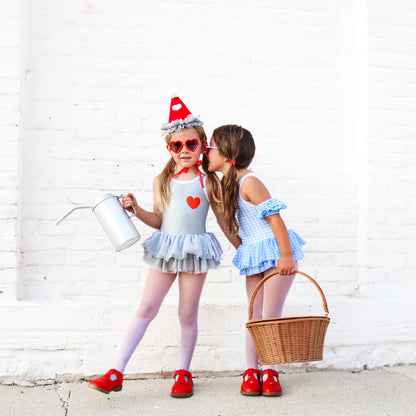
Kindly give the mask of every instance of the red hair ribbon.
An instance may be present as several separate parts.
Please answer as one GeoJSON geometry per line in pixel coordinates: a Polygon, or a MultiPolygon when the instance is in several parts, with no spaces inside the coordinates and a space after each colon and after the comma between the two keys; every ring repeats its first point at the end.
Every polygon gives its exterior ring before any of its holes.
{"type": "MultiPolygon", "coordinates": [[[[202,161],[198,161],[193,167],[196,167],[199,175],[200,181],[202,188],[204,188],[203,178],[201,173],[199,169],[199,167],[202,163],[202,161]]],[[[180,170],[180,171],[173,175],[171,176],[174,177],[175,177],[181,174],[182,173],[187,173],[189,169],[190,168],[185,167],[180,170]]]]}
{"type": "Polygon", "coordinates": [[[236,164],[236,162],[235,161],[231,161],[230,164],[231,166],[235,166],[236,164]]]}

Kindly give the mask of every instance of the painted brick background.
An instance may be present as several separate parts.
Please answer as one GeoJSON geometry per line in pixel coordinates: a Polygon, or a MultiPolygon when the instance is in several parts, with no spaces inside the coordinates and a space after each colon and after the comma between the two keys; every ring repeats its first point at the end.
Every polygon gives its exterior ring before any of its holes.
{"type": "MultiPolygon", "coordinates": [[[[258,150],[252,167],[264,180],[273,195],[285,201],[289,208],[282,214],[288,227],[296,230],[308,242],[300,269],[317,278],[327,296],[331,318],[323,362],[283,367],[285,371],[309,368],[358,368],[416,362],[414,319],[416,237],[415,207],[416,5],[404,0],[358,1],[291,1],[287,0],[177,1],[42,0],[36,1],[0,1],[0,261],[0,338],[0,377],[46,378],[87,376],[105,371],[111,364],[121,336],[137,305],[147,271],[140,244],[116,254],[90,210],[77,211],[56,227],[54,221],[78,204],[91,204],[100,193],[133,191],[143,207],[152,208],[152,181],[168,160],[159,128],[168,118],[168,88],[175,84],[187,106],[204,120],[208,136],[217,125],[236,122],[252,130],[258,150]]],[[[226,251],[222,265],[208,275],[201,302],[199,339],[193,362],[194,371],[236,371],[244,368],[243,336],[247,310],[243,280],[230,263],[234,253],[210,214],[208,228],[216,233],[226,251]]],[[[174,286],[126,370],[132,374],[172,371],[176,364],[179,325],[176,316],[178,292],[174,286]]],[[[289,297],[285,314],[322,314],[319,294],[300,276],[289,297]]],[[[135,222],[144,239],[153,231],[139,221],[135,222]]]]}
{"type": "Polygon", "coordinates": [[[19,197],[18,189],[20,180],[19,141],[21,128],[20,121],[21,95],[20,91],[21,79],[21,57],[20,8],[18,2],[10,1],[3,1],[0,5],[0,119],[0,277],[1,281],[0,294],[0,299],[15,299],[17,295],[18,282],[17,277],[17,272],[19,260],[18,238],[17,237],[19,225],[18,219],[19,213],[18,201],[19,197]]]}

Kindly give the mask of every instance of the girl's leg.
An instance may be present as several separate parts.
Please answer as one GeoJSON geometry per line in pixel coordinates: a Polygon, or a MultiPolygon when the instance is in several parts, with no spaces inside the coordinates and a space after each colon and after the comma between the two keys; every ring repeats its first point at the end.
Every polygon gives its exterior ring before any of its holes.
{"type": "Polygon", "coordinates": [[[130,322],[124,335],[121,343],[118,352],[113,368],[123,373],[128,362],[142,338],[148,326],[157,314],[164,299],[176,277],[176,273],[166,273],[151,268],[148,273],[139,307],[130,322]]]}
{"type": "Polygon", "coordinates": [[[201,293],[207,273],[196,274],[184,272],[179,272],[179,303],[178,312],[181,330],[179,352],[179,357],[177,369],[189,370],[197,339],[198,331],[198,310],[201,293]]]}
{"type": "MultiPolygon", "coordinates": [[[[246,370],[251,368],[258,369],[258,355],[252,338],[247,328],[246,330],[245,335],[246,363],[246,370]]],[[[262,319],[263,301],[263,288],[261,288],[257,294],[255,300],[253,304],[253,320],[262,319]]],[[[246,290],[247,296],[249,301],[254,290],[259,281],[264,277],[262,272],[261,274],[246,276],[246,290]]]]}
{"type": "MultiPolygon", "coordinates": [[[[263,320],[264,319],[281,317],[285,301],[294,279],[295,275],[287,276],[282,276],[278,274],[265,281],[264,288],[263,320]]],[[[276,365],[264,365],[263,369],[272,369],[276,371],[276,365]]],[[[267,270],[266,274],[271,272],[274,270],[267,270]]]]}
{"type": "MultiPolygon", "coordinates": [[[[258,368],[258,355],[252,338],[247,328],[245,334],[246,367],[246,369],[243,375],[243,380],[240,391],[242,395],[257,396],[261,394],[260,375],[258,368]]],[[[261,288],[257,294],[253,304],[253,314],[252,319],[256,320],[261,318],[263,303],[263,288],[261,288]]],[[[249,302],[250,300],[251,296],[257,284],[262,278],[264,274],[255,274],[257,275],[246,276],[246,291],[249,302]]]]}
{"type": "MultiPolygon", "coordinates": [[[[264,285],[264,296],[263,317],[264,319],[281,317],[285,301],[290,289],[294,279],[295,275],[287,276],[282,276],[276,273],[276,275],[267,280],[264,285]]],[[[265,272],[265,275],[273,271],[272,269],[265,272]]]]}

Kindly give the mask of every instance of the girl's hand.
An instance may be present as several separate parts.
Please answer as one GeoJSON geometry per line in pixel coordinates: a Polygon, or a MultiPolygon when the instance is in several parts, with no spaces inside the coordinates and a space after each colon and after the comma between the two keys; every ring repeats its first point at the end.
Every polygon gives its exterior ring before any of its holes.
{"type": "Polygon", "coordinates": [[[137,201],[135,197],[132,193],[122,194],[122,200],[123,208],[127,210],[132,213],[134,213],[134,211],[133,207],[137,207],[137,201]]]}
{"type": "Polygon", "coordinates": [[[287,276],[295,274],[297,270],[296,262],[295,261],[293,257],[294,256],[281,256],[277,264],[277,270],[280,275],[287,276]]]}

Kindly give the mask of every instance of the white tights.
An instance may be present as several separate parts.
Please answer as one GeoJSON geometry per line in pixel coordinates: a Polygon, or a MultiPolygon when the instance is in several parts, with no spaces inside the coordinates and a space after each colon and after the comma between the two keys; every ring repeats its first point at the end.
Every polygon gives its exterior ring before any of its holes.
{"type": "MultiPolygon", "coordinates": [[[[288,293],[292,284],[295,275],[287,276],[275,275],[265,282],[263,286],[257,293],[253,306],[253,319],[263,319],[280,317],[282,313],[283,307],[288,293]]],[[[245,343],[246,347],[246,369],[253,368],[258,369],[258,355],[252,338],[248,330],[246,329],[245,343]]],[[[269,270],[263,273],[249,276],[246,277],[246,289],[249,301],[257,284],[264,276],[273,270],[269,270]]],[[[264,365],[262,369],[271,369],[276,370],[276,365],[264,365]]]]}
{"type": "MultiPolygon", "coordinates": [[[[176,273],[164,273],[158,270],[150,269],[146,281],[139,307],[131,320],[123,337],[116,358],[113,368],[123,373],[129,360],[143,337],[149,324],[156,316],[165,297],[173,283],[176,277],[176,273]]],[[[179,303],[178,312],[181,331],[180,335],[179,356],[177,369],[182,369],[189,370],[190,365],[197,339],[198,329],[198,310],[200,297],[207,273],[195,274],[184,272],[179,272],[179,303]]]]}

